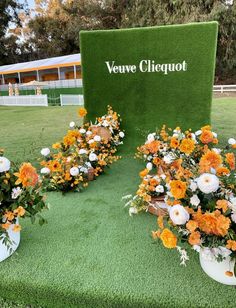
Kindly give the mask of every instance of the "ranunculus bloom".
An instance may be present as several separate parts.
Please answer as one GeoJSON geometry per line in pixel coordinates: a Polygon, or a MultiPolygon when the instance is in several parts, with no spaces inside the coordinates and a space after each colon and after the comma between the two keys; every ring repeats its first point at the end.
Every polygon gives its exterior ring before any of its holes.
{"type": "Polygon", "coordinates": [[[170,218],[175,225],[182,225],[186,223],[189,219],[189,214],[182,205],[176,204],[178,205],[171,206],[169,210],[169,214],[170,218]]]}
{"type": "Polygon", "coordinates": [[[194,140],[187,138],[182,140],[179,148],[181,152],[182,152],[188,155],[192,153],[195,148],[195,144],[194,140]]]}
{"type": "Polygon", "coordinates": [[[98,158],[96,154],[94,153],[90,153],[89,155],[89,159],[90,161],[94,161],[98,160],[98,158]]]}
{"type": "Polygon", "coordinates": [[[50,154],[50,149],[48,148],[44,148],[41,150],[41,154],[44,156],[46,156],[50,154]]]}
{"type": "Polygon", "coordinates": [[[174,198],[179,199],[184,198],[186,194],[187,184],[187,183],[180,180],[174,180],[170,182],[170,184],[171,192],[174,198]]]}
{"type": "Polygon", "coordinates": [[[162,232],[160,236],[160,238],[162,241],[163,245],[167,248],[176,248],[177,244],[177,238],[169,229],[165,228],[162,232]]]}
{"type": "Polygon", "coordinates": [[[10,161],[8,159],[4,157],[0,157],[0,172],[5,172],[9,170],[10,168],[10,161]]]}
{"type": "Polygon", "coordinates": [[[188,243],[189,241],[190,245],[194,246],[192,245],[199,245],[201,241],[201,237],[200,232],[196,231],[195,231],[191,233],[188,239],[188,243]]]}
{"type": "Polygon", "coordinates": [[[191,232],[195,231],[197,229],[198,225],[199,224],[195,221],[191,220],[189,220],[186,225],[187,229],[191,232]]]}
{"type": "Polygon", "coordinates": [[[211,142],[213,142],[214,138],[214,137],[213,133],[209,130],[203,130],[201,136],[200,135],[200,140],[203,144],[207,144],[211,142]]]}
{"type": "Polygon", "coordinates": [[[203,173],[197,180],[197,184],[199,189],[204,193],[207,194],[217,191],[217,190],[219,187],[219,180],[217,176],[213,174],[205,173],[203,173]]]}
{"type": "Polygon", "coordinates": [[[76,167],[72,167],[70,170],[70,174],[73,176],[77,176],[79,173],[79,169],[76,167]]]}
{"type": "Polygon", "coordinates": [[[218,154],[213,151],[208,150],[201,158],[199,164],[201,173],[205,172],[209,172],[211,169],[212,168],[216,169],[220,167],[222,163],[222,157],[218,154]]]}

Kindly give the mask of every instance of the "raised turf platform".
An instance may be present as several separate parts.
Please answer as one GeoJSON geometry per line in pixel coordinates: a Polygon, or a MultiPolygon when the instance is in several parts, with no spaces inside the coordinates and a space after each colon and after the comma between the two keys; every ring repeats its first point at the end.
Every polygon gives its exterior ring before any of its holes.
{"type": "MultiPolygon", "coordinates": [[[[59,193],[50,193],[48,197],[52,208],[45,214],[49,224],[42,227],[31,225],[28,221],[23,222],[22,240],[17,254],[0,264],[1,279],[0,284],[0,297],[45,307],[220,307],[234,307],[235,288],[228,286],[224,286],[210,279],[201,269],[196,253],[189,251],[191,259],[186,268],[180,266],[177,252],[164,249],[162,245],[155,244],[150,235],[150,231],[155,228],[156,218],[149,214],[142,214],[131,218],[120,200],[122,195],[134,192],[139,181],[138,174],[141,165],[130,157],[125,157],[113,165],[106,174],[90,185],[87,190],[80,194],[74,193],[63,196],[59,193]]],[[[214,101],[213,108],[213,125],[216,131],[226,139],[236,134],[234,115],[236,111],[236,99],[222,99],[214,101]]],[[[34,108],[5,108],[0,108],[0,126],[2,132],[14,123],[12,130],[12,137],[19,148],[27,147],[27,139],[17,144],[17,139],[20,140],[22,123],[28,124],[29,120],[34,118],[36,112],[34,108]],[[16,110],[20,110],[21,118],[16,110]]],[[[37,128],[44,126],[46,136],[59,121],[63,124],[59,131],[55,131],[51,138],[56,138],[65,130],[68,121],[64,121],[64,111],[73,114],[75,110],[74,106],[63,110],[54,106],[54,108],[38,108],[39,120],[35,119],[31,134],[36,138],[37,146],[43,141],[38,138],[37,128]]],[[[13,159],[13,151],[10,155],[13,159]]]]}

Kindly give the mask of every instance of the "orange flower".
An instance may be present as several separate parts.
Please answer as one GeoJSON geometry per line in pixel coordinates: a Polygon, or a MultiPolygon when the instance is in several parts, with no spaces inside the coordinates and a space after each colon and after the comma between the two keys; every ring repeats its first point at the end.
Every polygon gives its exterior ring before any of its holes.
{"type": "Polygon", "coordinates": [[[219,200],[215,203],[217,204],[216,208],[220,210],[221,208],[224,214],[227,210],[228,208],[228,201],[226,200],[219,200]]]}
{"type": "Polygon", "coordinates": [[[59,142],[52,145],[53,150],[54,149],[58,149],[62,146],[61,145],[59,142]]]}
{"type": "Polygon", "coordinates": [[[226,248],[227,248],[233,251],[236,251],[236,241],[232,240],[228,240],[227,243],[226,248]]]}
{"type": "Polygon", "coordinates": [[[23,163],[21,167],[20,168],[19,172],[14,174],[14,175],[18,177],[17,181],[15,183],[16,185],[21,184],[22,184],[23,187],[34,186],[37,184],[39,178],[35,168],[29,163],[23,163]]]}
{"type": "Polygon", "coordinates": [[[207,144],[211,142],[213,142],[214,138],[213,133],[209,130],[203,130],[201,136],[200,135],[200,140],[203,144],[207,144]]]}
{"type": "Polygon", "coordinates": [[[218,167],[216,171],[218,176],[222,176],[227,175],[231,172],[230,171],[227,167],[218,167]]]}
{"type": "Polygon", "coordinates": [[[193,151],[195,147],[195,144],[193,140],[188,138],[187,139],[183,139],[181,142],[180,147],[180,151],[186,154],[191,154],[193,151]]]}
{"type": "Polygon", "coordinates": [[[179,146],[179,142],[177,138],[173,137],[172,137],[170,141],[170,147],[175,149],[179,146]]]}
{"type": "Polygon", "coordinates": [[[198,223],[197,222],[193,220],[189,220],[186,225],[187,229],[191,232],[193,232],[197,229],[198,225],[198,223]]]}
{"type": "Polygon", "coordinates": [[[79,109],[78,112],[79,117],[85,117],[87,113],[87,110],[86,109],[82,107],[82,108],[79,109]]]}
{"type": "Polygon", "coordinates": [[[25,209],[21,206],[18,207],[18,208],[14,210],[14,212],[17,216],[21,217],[25,215],[25,209]]]}
{"type": "Polygon", "coordinates": [[[62,169],[61,164],[57,161],[52,160],[51,162],[50,160],[49,169],[53,172],[58,172],[62,171],[62,169]]]}
{"type": "Polygon", "coordinates": [[[149,170],[147,168],[143,170],[139,173],[140,177],[145,177],[149,172],[149,170]]]}
{"type": "Polygon", "coordinates": [[[157,186],[158,185],[158,181],[156,179],[152,178],[150,180],[150,185],[153,186],[157,186]]]}
{"type": "Polygon", "coordinates": [[[159,228],[164,229],[163,216],[158,216],[157,221],[157,225],[158,223],[159,228]]]}
{"type": "Polygon", "coordinates": [[[175,248],[177,244],[177,238],[169,229],[165,228],[162,232],[160,236],[160,238],[162,241],[163,245],[167,248],[175,248]]]}
{"type": "Polygon", "coordinates": [[[226,161],[229,165],[231,170],[234,170],[235,168],[235,157],[234,153],[228,153],[224,156],[226,156],[226,161]]]}
{"type": "Polygon", "coordinates": [[[205,130],[210,131],[211,130],[211,126],[209,125],[207,125],[200,128],[202,129],[200,130],[205,131],[205,130]]]}
{"type": "Polygon", "coordinates": [[[157,166],[160,164],[161,160],[160,158],[156,157],[153,159],[153,163],[157,166]]]}
{"type": "Polygon", "coordinates": [[[14,233],[15,232],[17,232],[21,231],[21,226],[19,224],[15,224],[13,228],[14,233]]]}
{"type": "Polygon", "coordinates": [[[14,213],[10,211],[7,211],[4,215],[4,219],[5,217],[8,221],[12,221],[15,217],[14,213]]]}
{"type": "Polygon", "coordinates": [[[222,159],[221,156],[213,151],[208,150],[201,158],[199,164],[201,173],[205,172],[209,172],[211,168],[217,169],[218,168],[219,168],[222,163],[222,159]]]}
{"type": "Polygon", "coordinates": [[[180,199],[185,197],[187,187],[187,183],[179,180],[174,180],[170,182],[171,192],[175,199],[180,199]]]}
{"type": "Polygon", "coordinates": [[[147,150],[151,153],[154,154],[158,151],[160,144],[160,142],[156,140],[153,141],[147,144],[146,145],[147,150]]]}
{"type": "Polygon", "coordinates": [[[1,224],[1,227],[6,230],[8,230],[11,224],[9,223],[3,223],[5,224],[1,224]]]}
{"type": "Polygon", "coordinates": [[[159,230],[157,231],[152,231],[152,235],[153,239],[161,238],[160,237],[161,231],[159,230]]]}
{"type": "Polygon", "coordinates": [[[199,231],[195,231],[191,233],[188,239],[189,244],[192,245],[199,245],[201,240],[201,236],[199,231]]]}

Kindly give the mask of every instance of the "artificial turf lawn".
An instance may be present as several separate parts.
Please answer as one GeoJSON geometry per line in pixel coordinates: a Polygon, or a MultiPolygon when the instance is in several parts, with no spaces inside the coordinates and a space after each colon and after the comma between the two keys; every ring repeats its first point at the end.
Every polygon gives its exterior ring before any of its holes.
{"type": "Polygon", "coordinates": [[[210,117],[217,34],[217,22],[197,23],[185,25],[179,25],[145,28],[93,31],[81,31],[80,34],[83,80],[85,106],[88,111],[88,119],[92,120],[99,114],[104,114],[107,104],[111,104],[122,116],[127,134],[127,152],[132,149],[143,141],[143,137],[148,129],[153,130],[155,125],[166,124],[170,126],[180,126],[184,128],[192,127],[194,129],[210,122],[210,117]],[[186,60],[188,70],[170,72],[166,75],[162,72],[141,72],[138,67],[141,60],[153,60],[156,64],[181,63],[186,60]],[[136,65],[136,73],[109,73],[106,62],[110,63],[115,60],[115,65],[136,65]],[[96,56],[93,55],[96,47],[96,56]]]}
{"type": "MultiPolygon", "coordinates": [[[[190,261],[186,268],[179,266],[179,257],[176,251],[166,249],[160,244],[154,243],[150,235],[151,230],[155,229],[156,217],[144,213],[130,218],[120,199],[125,194],[134,193],[139,182],[138,172],[141,168],[141,164],[132,158],[133,152],[129,156],[125,155],[120,161],[112,165],[105,175],[101,176],[95,181],[82,193],[70,193],[63,197],[60,193],[49,193],[48,198],[52,208],[43,215],[48,219],[48,224],[42,227],[32,225],[27,221],[23,221],[22,240],[17,254],[0,264],[1,279],[0,284],[0,296],[15,301],[20,301],[48,307],[162,307],[235,307],[235,288],[222,285],[210,279],[201,269],[196,252],[189,251],[190,261]]],[[[16,148],[27,148],[27,139],[22,139],[21,122],[27,123],[25,132],[37,113],[33,108],[25,107],[22,111],[17,122],[14,112],[17,108],[0,108],[0,127],[1,137],[4,129],[5,146],[7,146],[5,131],[7,127],[15,137],[14,144],[16,148]]],[[[220,99],[213,102],[213,125],[219,136],[223,135],[225,141],[231,136],[236,137],[236,128],[234,116],[236,112],[236,99],[220,99]]],[[[68,128],[63,118],[68,116],[65,110],[72,115],[76,108],[68,107],[62,111],[58,108],[51,109],[39,108],[37,112],[45,122],[34,121],[34,127],[29,128],[33,137],[38,140],[37,134],[41,124],[50,123],[54,133],[48,140],[50,145],[52,136],[57,140],[59,135],[68,128]],[[52,114],[50,121],[46,120],[52,114]]],[[[9,147],[13,143],[8,139],[9,147]]],[[[8,153],[14,158],[13,152],[8,153]]],[[[69,121],[76,118],[72,116],[69,121]]]]}

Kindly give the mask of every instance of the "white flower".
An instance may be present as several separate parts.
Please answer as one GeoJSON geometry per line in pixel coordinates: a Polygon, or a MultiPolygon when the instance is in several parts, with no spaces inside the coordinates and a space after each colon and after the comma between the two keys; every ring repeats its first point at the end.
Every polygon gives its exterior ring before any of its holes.
{"type": "Polygon", "coordinates": [[[231,218],[234,223],[236,223],[236,212],[234,212],[231,214],[231,218]]]}
{"type": "Polygon", "coordinates": [[[148,170],[152,170],[153,166],[151,162],[148,162],[146,165],[146,167],[148,170]]]}
{"type": "Polygon", "coordinates": [[[87,154],[87,150],[83,149],[80,149],[78,153],[80,155],[82,155],[87,154]]]}
{"type": "Polygon", "coordinates": [[[160,175],[161,179],[165,180],[166,176],[165,174],[162,174],[160,175]]]}
{"type": "Polygon", "coordinates": [[[45,167],[40,170],[41,174],[49,174],[50,173],[50,169],[46,167],[45,167]]]}
{"type": "Polygon", "coordinates": [[[72,167],[70,170],[70,174],[73,176],[77,176],[79,173],[79,169],[76,167],[72,167]]]}
{"type": "Polygon", "coordinates": [[[236,140],[233,138],[229,138],[228,140],[228,144],[231,145],[232,145],[236,144],[236,140]]]}
{"type": "Polygon", "coordinates": [[[10,168],[11,163],[10,162],[7,158],[3,157],[0,157],[0,172],[5,172],[9,170],[10,168]]]}
{"type": "Polygon", "coordinates": [[[195,132],[195,135],[198,136],[202,134],[202,132],[203,131],[199,130],[195,132]]]}
{"type": "Polygon", "coordinates": [[[177,204],[177,205],[172,206],[169,210],[169,214],[170,218],[174,224],[178,225],[182,225],[186,223],[189,219],[189,214],[182,205],[177,204]]]}
{"type": "Polygon", "coordinates": [[[129,210],[129,215],[132,216],[132,214],[137,214],[138,212],[136,208],[134,207],[130,207],[129,210]]]}
{"type": "Polygon", "coordinates": [[[66,161],[69,162],[72,160],[72,157],[67,157],[66,161]]]}
{"type": "Polygon", "coordinates": [[[119,136],[122,138],[124,138],[125,135],[124,132],[120,131],[122,132],[119,132],[119,136]]]}
{"type": "Polygon", "coordinates": [[[12,199],[17,199],[22,192],[22,189],[19,187],[15,187],[17,188],[13,188],[12,191],[11,195],[12,199]]]}
{"type": "Polygon", "coordinates": [[[208,194],[215,192],[216,192],[219,187],[219,180],[217,176],[213,174],[205,173],[204,173],[197,179],[197,183],[198,187],[203,193],[208,194]]]}
{"type": "Polygon", "coordinates": [[[92,166],[90,162],[86,162],[85,165],[89,168],[93,167],[92,166]]]}
{"type": "Polygon", "coordinates": [[[90,161],[94,161],[98,160],[98,158],[96,154],[92,152],[92,153],[89,154],[89,159],[90,161]]]}
{"type": "Polygon", "coordinates": [[[161,185],[156,186],[156,190],[155,188],[156,192],[163,193],[164,191],[164,187],[161,185]]]}
{"type": "Polygon", "coordinates": [[[198,245],[193,245],[193,247],[192,248],[199,253],[201,249],[202,248],[198,245]]]}
{"type": "Polygon", "coordinates": [[[92,132],[91,131],[87,131],[86,134],[88,136],[92,134],[92,132]]]}
{"type": "Polygon", "coordinates": [[[149,143],[155,140],[155,135],[157,134],[153,133],[150,133],[152,134],[148,134],[147,139],[148,144],[149,143]]]}
{"type": "Polygon", "coordinates": [[[194,195],[190,198],[190,203],[194,206],[198,206],[200,204],[200,200],[196,194],[194,195]]]}
{"type": "Polygon", "coordinates": [[[213,132],[212,133],[215,139],[216,137],[217,139],[217,133],[213,132]]]}
{"type": "Polygon", "coordinates": [[[213,150],[216,154],[220,154],[221,153],[221,149],[217,148],[212,148],[212,152],[213,150]]]}
{"type": "Polygon", "coordinates": [[[80,171],[83,173],[88,173],[88,169],[84,167],[81,167],[80,171]]]}
{"type": "Polygon", "coordinates": [[[94,143],[94,139],[91,139],[87,142],[90,144],[94,143]]]}
{"type": "Polygon", "coordinates": [[[86,130],[82,128],[79,130],[80,135],[81,134],[85,134],[86,132],[86,130]]]}
{"type": "Polygon", "coordinates": [[[170,153],[166,155],[166,157],[165,155],[163,159],[166,164],[168,164],[172,163],[172,162],[174,159],[173,155],[170,153]]]}
{"type": "Polygon", "coordinates": [[[75,126],[75,122],[72,121],[72,123],[71,121],[69,125],[71,129],[72,128],[75,126]]]}
{"type": "Polygon", "coordinates": [[[48,148],[42,148],[41,153],[43,156],[48,156],[50,153],[50,149],[48,148]]]}
{"type": "Polygon", "coordinates": [[[196,191],[197,187],[197,185],[195,181],[191,180],[190,187],[190,188],[193,192],[196,191]]]}
{"type": "Polygon", "coordinates": [[[109,126],[109,122],[106,120],[104,120],[102,124],[104,127],[108,127],[109,126]]]}
{"type": "Polygon", "coordinates": [[[101,141],[101,137],[99,135],[95,135],[94,137],[94,141],[99,142],[101,141]]]}

